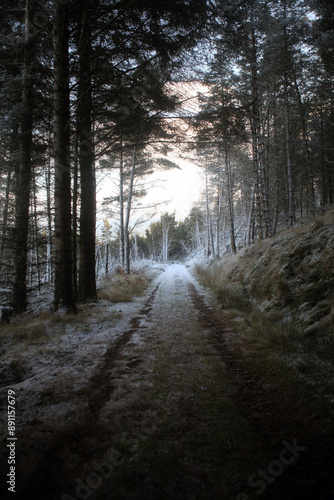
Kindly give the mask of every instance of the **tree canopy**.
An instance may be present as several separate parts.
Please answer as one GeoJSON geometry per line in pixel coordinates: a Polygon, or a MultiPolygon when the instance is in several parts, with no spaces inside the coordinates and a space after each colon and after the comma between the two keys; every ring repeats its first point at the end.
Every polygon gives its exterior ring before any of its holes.
{"type": "Polygon", "coordinates": [[[249,244],[256,239],[274,235],[280,225],[293,225],[298,218],[333,204],[333,4],[328,0],[245,0],[178,0],[155,2],[151,0],[58,0],[42,3],[37,0],[5,0],[0,7],[0,91],[2,99],[0,114],[0,176],[1,180],[0,261],[4,301],[11,302],[18,313],[27,310],[28,291],[47,283],[54,288],[54,307],[73,311],[78,300],[96,299],[97,249],[96,220],[96,172],[118,172],[117,217],[119,257],[129,273],[131,256],[141,244],[145,253],[167,260],[172,255],[188,254],[196,248],[203,248],[208,256],[249,244]],[[137,186],[158,165],[172,166],[167,152],[178,143],[187,145],[179,154],[190,155],[203,169],[203,198],[184,222],[176,222],[174,215],[166,214],[152,224],[145,237],[136,235],[131,221],[137,204],[146,190],[137,186]],[[199,82],[208,90],[198,98],[199,110],[187,108],[188,86],[199,82]]]}

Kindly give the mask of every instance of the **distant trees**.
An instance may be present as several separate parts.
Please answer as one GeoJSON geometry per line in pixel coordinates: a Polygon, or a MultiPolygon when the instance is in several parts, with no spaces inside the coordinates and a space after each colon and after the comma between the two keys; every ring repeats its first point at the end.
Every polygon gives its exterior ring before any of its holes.
{"type": "Polygon", "coordinates": [[[204,227],[204,214],[195,207],[184,221],[176,221],[175,214],[166,212],[161,215],[159,220],[152,222],[149,227],[145,231],[145,237],[139,237],[137,244],[139,243],[142,250],[142,257],[150,258],[159,261],[167,262],[176,259],[183,259],[189,256],[193,252],[199,249],[201,245],[201,233],[204,227]]]}
{"type": "MultiPolygon", "coordinates": [[[[6,281],[12,288],[12,302],[17,312],[23,312],[27,306],[27,270],[36,270],[37,282],[41,282],[41,254],[47,259],[48,279],[54,277],[54,307],[74,311],[76,298],[86,301],[96,298],[95,228],[96,218],[95,170],[97,161],[116,149],[122,139],[133,152],[133,167],[125,200],[123,230],[125,246],[129,248],[131,203],[134,195],[135,176],[140,168],[136,160],[145,143],[154,135],[157,141],[162,132],[159,115],[173,106],[175,101],[166,91],[165,84],[170,80],[172,71],[181,64],[180,54],[195,44],[205,26],[207,13],[207,1],[193,0],[186,3],[175,0],[159,6],[150,0],[128,2],[108,0],[63,1],[57,0],[44,4],[33,0],[17,1],[4,1],[0,10],[2,75],[0,81],[1,92],[5,105],[1,111],[1,180],[6,183],[0,194],[5,200],[1,223],[1,266],[6,268],[6,281]],[[38,213],[38,191],[40,187],[46,189],[46,211],[38,213]],[[40,227],[45,227],[48,238],[42,242],[47,247],[41,251],[40,227]],[[48,84],[54,76],[54,89],[48,84]],[[79,258],[79,273],[77,273],[77,254],[79,258]]],[[[129,251],[125,249],[126,262],[129,268],[129,251]]]]}
{"type": "Polygon", "coordinates": [[[0,261],[2,288],[18,313],[26,310],[28,289],[47,281],[54,287],[54,307],[74,311],[76,300],[93,300],[96,296],[96,258],[103,259],[107,271],[114,245],[108,240],[106,254],[96,248],[96,169],[118,171],[118,249],[121,265],[130,272],[130,255],[151,255],[166,260],[201,248],[207,255],[218,256],[227,248],[236,251],[239,246],[274,234],[279,224],[293,224],[300,217],[331,205],[334,197],[333,96],[333,5],[329,0],[230,1],[178,0],[157,4],[151,0],[96,0],[39,2],[35,0],[3,0],[0,10],[0,91],[2,103],[0,111],[0,261]],[[135,236],[135,226],[145,217],[135,215],[146,189],[142,182],[166,151],[157,153],[153,147],[170,142],[186,142],[197,151],[198,161],[203,166],[205,187],[202,206],[195,207],[184,223],[176,222],[170,214],[151,226],[146,236],[135,236]],[[197,118],[189,109],[174,120],[178,99],[171,80],[194,79],[195,69],[183,66],[184,56],[204,35],[211,48],[208,54],[196,52],[203,61],[207,58],[208,72],[201,66],[198,78],[208,86],[208,93],[202,100],[197,118]],[[196,135],[172,135],[183,118],[196,135]]]}
{"type": "Polygon", "coordinates": [[[232,251],[236,250],[235,207],[242,210],[243,236],[239,244],[247,244],[255,239],[274,235],[278,222],[292,225],[298,217],[313,212],[318,207],[324,208],[333,201],[332,192],[333,172],[330,148],[333,152],[333,140],[329,139],[330,127],[326,120],[332,115],[330,102],[333,96],[333,86],[330,74],[329,47],[318,31],[318,26],[328,31],[328,21],[317,20],[309,5],[322,15],[333,12],[326,2],[297,2],[290,0],[275,2],[248,0],[244,2],[217,2],[214,43],[215,51],[206,80],[210,92],[202,98],[201,110],[196,119],[198,159],[202,164],[206,179],[206,188],[203,202],[207,215],[207,244],[212,247],[209,253],[217,254],[219,236],[214,245],[213,212],[217,212],[216,234],[223,218],[218,216],[223,206],[219,200],[226,199],[229,210],[230,235],[229,242],[232,251]],[[217,208],[209,208],[214,202],[217,208]]]}

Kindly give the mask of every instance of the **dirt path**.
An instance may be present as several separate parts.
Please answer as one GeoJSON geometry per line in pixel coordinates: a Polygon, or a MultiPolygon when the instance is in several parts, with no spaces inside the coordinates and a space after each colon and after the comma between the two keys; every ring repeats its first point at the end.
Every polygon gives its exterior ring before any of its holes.
{"type": "MultiPolygon", "coordinates": [[[[20,437],[25,456],[19,465],[18,492],[7,498],[46,500],[60,499],[151,500],[209,500],[286,499],[332,499],[330,480],[326,467],[330,465],[331,455],[319,457],[321,443],[318,436],[308,437],[304,425],[287,414],[281,397],[259,380],[237,350],[227,341],[234,336],[202,296],[196,283],[183,265],[172,265],[156,279],[141,310],[131,321],[130,325],[104,355],[91,378],[72,396],[77,414],[56,427],[56,432],[35,435],[32,426],[22,427],[20,437]]],[[[50,405],[54,404],[54,395],[50,394],[50,405]]]]}

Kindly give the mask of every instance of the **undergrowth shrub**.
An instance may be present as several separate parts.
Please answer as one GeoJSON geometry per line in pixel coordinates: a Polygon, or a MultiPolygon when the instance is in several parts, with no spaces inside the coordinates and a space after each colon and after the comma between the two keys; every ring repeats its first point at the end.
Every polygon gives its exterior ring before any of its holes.
{"type": "Polygon", "coordinates": [[[230,285],[218,289],[217,294],[217,298],[220,305],[223,309],[234,309],[238,311],[249,312],[250,308],[250,302],[249,297],[246,291],[240,287],[236,286],[230,285]]]}
{"type": "Polygon", "coordinates": [[[132,301],[134,296],[141,295],[147,287],[150,281],[148,277],[143,273],[136,272],[126,275],[118,272],[115,274],[106,276],[101,282],[101,286],[98,290],[98,298],[106,300],[116,303],[119,302],[127,302],[132,301]]]}

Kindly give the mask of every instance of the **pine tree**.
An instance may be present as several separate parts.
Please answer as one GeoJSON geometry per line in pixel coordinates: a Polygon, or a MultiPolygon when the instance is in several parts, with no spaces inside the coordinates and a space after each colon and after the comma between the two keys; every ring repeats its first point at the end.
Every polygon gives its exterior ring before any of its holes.
{"type": "Polygon", "coordinates": [[[19,313],[25,312],[27,306],[27,284],[26,280],[27,270],[28,233],[29,225],[30,187],[31,180],[32,150],[32,134],[33,130],[32,111],[32,91],[33,80],[31,72],[31,57],[32,52],[31,47],[32,36],[31,29],[32,5],[30,0],[26,0],[25,6],[24,29],[23,55],[22,68],[22,112],[20,122],[20,162],[16,169],[15,182],[16,183],[15,190],[16,207],[15,222],[15,252],[14,256],[15,274],[13,292],[13,300],[14,310],[19,313]]]}
{"type": "Polygon", "coordinates": [[[75,310],[72,278],[71,199],[70,159],[70,111],[69,88],[69,35],[68,26],[69,22],[68,5],[59,0],[56,0],[54,6],[54,78],[55,82],[54,97],[54,149],[55,187],[55,284],[54,301],[55,309],[62,307],[67,311],[75,310]]]}
{"type": "Polygon", "coordinates": [[[80,223],[80,256],[79,279],[79,298],[84,301],[90,299],[96,299],[95,254],[96,196],[94,162],[93,104],[92,91],[92,36],[91,21],[93,4],[91,0],[86,0],[80,4],[81,10],[81,28],[78,46],[79,65],[78,96],[78,113],[79,117],[78,126],[79,152],[81,198],[80,223]]]}

